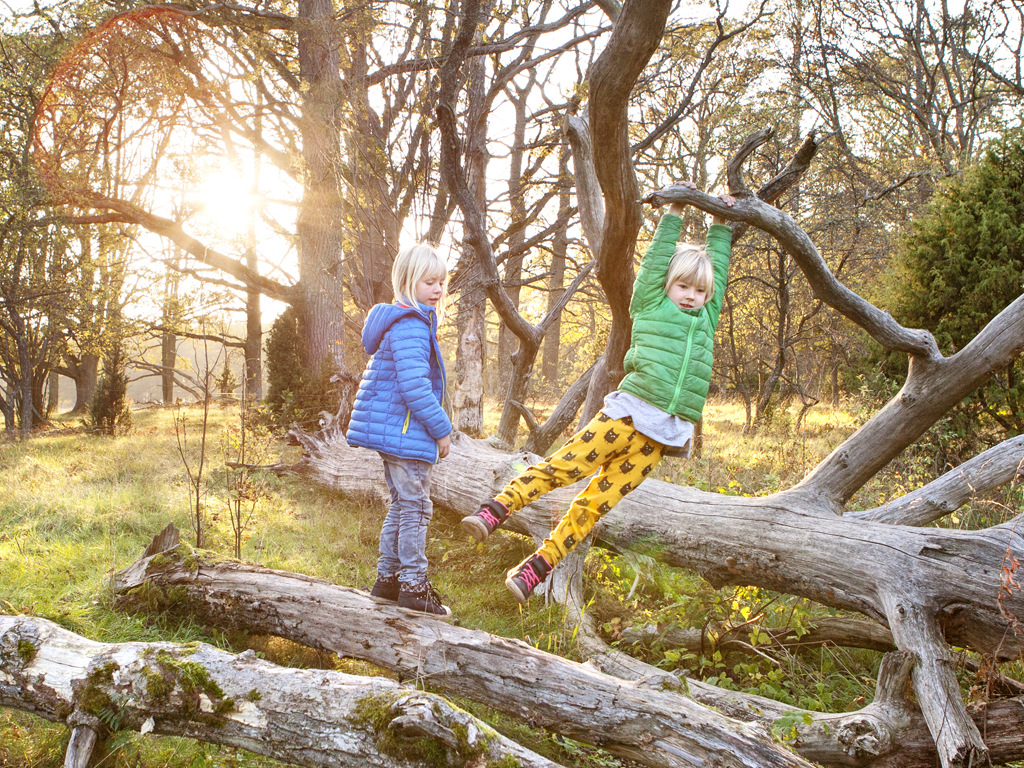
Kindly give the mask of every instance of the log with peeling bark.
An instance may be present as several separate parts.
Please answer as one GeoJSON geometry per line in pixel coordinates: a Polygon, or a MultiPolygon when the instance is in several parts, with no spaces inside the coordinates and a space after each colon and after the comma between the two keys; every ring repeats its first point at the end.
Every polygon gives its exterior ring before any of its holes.
{"type": "MultiPolygon", "coordinates": [[[[1004,564],[1024,558],[1024,539],[1013,521],[981,531],[919,529],[837,516],[819,495],[800,487],[762,498],[731,497],[649,480],[616,506],[596,528],[596,542],[616,550],[649,551],[665,563],[697,571],[715,586],[751,584],[808,598],[829,606],[864,614],[892,630],[898,648],[913,652],[919,660],[914,673],[914,686],[945,766],[964,766],[986,752],[984,743],[958,692],[948,642],[1005,659],[1021,653],[1021,639],[1015,635],[1013,617],[1024,616],[1024,597],[1020,590],[1006,589],[1004,564]]],[[[486,443],[456,436],[450,456],[433,470],[432,497],[436,505],[464,515],[475,511],[480,501],[494,495],[508,480],[538,458],[529,454],[500,452],[486,443]]],[[[295,434],[306,451],[294,470],[310,475],[316,482],[350,494],[385,498],[386,487],[377,455],[347,446],[340,432],[315,435],[295,434]]],[[[532,535],[551,530],[577,489],[570,487],[550,493],[509,519],[508,528],[532,535]]]]}
{"type": "Polygon", "coordinates": [[[617,679],[584,665],[541,651],[525,643],[414,616],[392,606],[377,604],[364,592],[305,576],[204,557],[181,546],[169,552],[145,557],[115,576],[115,589],[124,605],[178,604],[206,623],[268,633],[347,657],[365,660],[398,673],[402,678],[428,682],[435,689],[482,703],[533,725],[542,726],[654,768],[691,768],[698,765],[762,768],[810,766],[807,762],[773,743],[764,727],[731,720],[665,688],[681,685],[674,676],[661,672],[656,679],[634,682],[617,679]]]}
{"type": "Polygon", "coordinates": [[[145,643],[104,644],[88,640],[46,620],[32,617],[0,615],[0,706],[24,710],[55,722],[67,722],[74,730],[65,765],[86,766],[98,734],[127,729],[148,733],[181,736],[214,744],[233,746],[302,766],[342,765],[387,768],[422,765],[422,755],[446,756],[448,765],[481,765],[501,761],[539,768],[557,768],[556,764],[507,739],[441,697],[380,677],[361,677],[331,671],[287,669],[258,659],[252,651],[235,656],[203,644],[145,643]]]}
{"type": "MultiPolygon", "coordinates": [[[[793,746],[802,757],[827,765],[934,767],[937,753],[922,716],[908,697],[908,682],[916,657],[906,652],[890,655],[880,676],[877,701],[858,712],[833,714],[804,712],[774,701],[688,680],[691,697],[727,715],[759,727],[726,737],[736,724],[698,706],[673,688],[680,683],[670,674],[651,668],[647,679],[627,683],[515,641],[426,619],[416,620],[393,607],[377,605],[363,592],[298,574],[275,571],[177,549],[158,555],[152,547],[140,560],[116,576],[115,587],[123,604],[184,610],[213,626],[246,628],[373,663],[411,678],[428,680],[436,689],[489,705],[498,710],[651,766],[698,765],[697,759],[724,759],[723,765],[775,765],[776,754],[768,744],[770,728],[787,719],[797,727],[793,746]],[[750,739],[765,739],[760,748],[770,750],[759,757],[750,752],[750,739]],[[733,763],[722,757],[720,750],[733,754],[733,763]]],[[[1024,745],[1018,737],[1024,725],[1024,699],[997,700],[985,710],[971,713],[989,736],[992,761],[1001,763],[1024,758],[1024,745]]]]}

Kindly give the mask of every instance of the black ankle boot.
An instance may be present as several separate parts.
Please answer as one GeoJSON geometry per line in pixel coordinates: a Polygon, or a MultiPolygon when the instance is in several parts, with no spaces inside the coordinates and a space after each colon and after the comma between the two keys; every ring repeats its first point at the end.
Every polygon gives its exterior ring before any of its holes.
{"type": "Polygon", "coordinates": [[[424,614],[434,618],[447,619],[451,617],[452,613],[450,609],[441,603],[441,597],[425,578],[422,582],[412,585],[401,583],[398,599],[398,606],[411,613],[424,614]]]}
{"type": "Polygon", "coordinates": [[[397,576],[383,577],[378,574],[370,593],[372,598],[378,602],[386,602],[393,603],[397,601],[399,597],[399,584],[397,576]]]}

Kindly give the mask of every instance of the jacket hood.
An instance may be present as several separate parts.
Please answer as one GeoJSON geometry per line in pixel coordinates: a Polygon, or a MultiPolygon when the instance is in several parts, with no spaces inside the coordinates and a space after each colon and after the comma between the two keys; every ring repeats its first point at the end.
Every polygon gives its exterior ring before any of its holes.
{"type": "Polygon", "coordinates": [[[419,317],[433,329],[434,323],[433,308],[422,306],[411,306],[399,304],[377,304],[371,308],[364,323],[362,334],[362,343],[367,354],[373,355],[379,347],[383,338],[392,325],[400,319],[410,315],[419,317]]]}

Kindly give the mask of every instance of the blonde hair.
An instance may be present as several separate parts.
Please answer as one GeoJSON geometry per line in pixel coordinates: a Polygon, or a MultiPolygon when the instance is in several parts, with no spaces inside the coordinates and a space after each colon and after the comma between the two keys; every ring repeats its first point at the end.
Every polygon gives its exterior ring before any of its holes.
{"type": "Polygon", "coordinates": [[[415,306],[416,286],[421,279],[432,277],[441,280],[444,289],[435,309],[439,325],[444,315],[446,295],[447,263],[433,246],[422,243],[403,248],[395,258],[392,271],[392,285],[396,300],[406,302],[415,306]]]}
{"type": "Polygon", "coordinates": [[[677,246],[668,268],[665,286],[665,292],[676,282],[682,282],[700,289],[704,289],[709,297],[714,294],[715,282],[713,266],[704,248],[685,243],[677,246]]]}

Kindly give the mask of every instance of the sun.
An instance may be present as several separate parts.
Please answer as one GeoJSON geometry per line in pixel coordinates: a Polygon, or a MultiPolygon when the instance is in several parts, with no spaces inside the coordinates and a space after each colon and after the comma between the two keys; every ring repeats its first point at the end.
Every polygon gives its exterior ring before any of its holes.
{"type": "Polygon", "coordinates": [[[257,203],[256,197],[251,193],[248,182],[238,175],[224,170],[215,170],[206,176],[196,196],[199,215],[209,223],[211,227],[226,237],[238,236],[246,232],[252,221],[257,203]]]}

